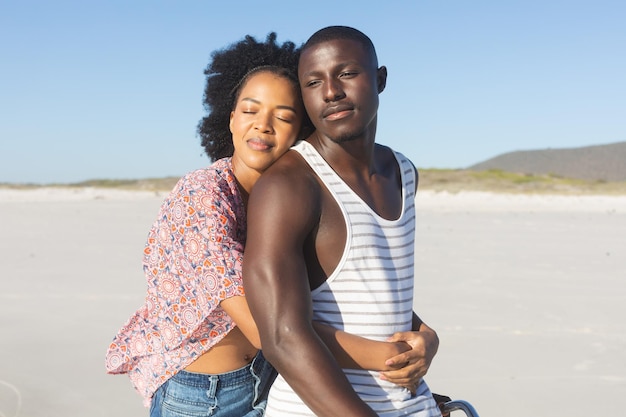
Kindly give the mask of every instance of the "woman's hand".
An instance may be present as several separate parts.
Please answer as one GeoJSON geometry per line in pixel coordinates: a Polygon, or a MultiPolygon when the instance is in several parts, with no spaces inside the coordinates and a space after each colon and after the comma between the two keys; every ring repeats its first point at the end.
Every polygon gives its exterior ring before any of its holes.
{"type": "Polygon", "coordinates": [[[389,371],[381,372],[381,378],[388,381],[408,389],[414,394],[422,378],[427,372],[438,349],[439,341],[437,334],[431,329],[422,324],[421,331],[398,332],[391,336],[387,341],[392,343],[401,342],[407,343],[412,349],[389,358],[384,364],[394,369],[389,371]]]}

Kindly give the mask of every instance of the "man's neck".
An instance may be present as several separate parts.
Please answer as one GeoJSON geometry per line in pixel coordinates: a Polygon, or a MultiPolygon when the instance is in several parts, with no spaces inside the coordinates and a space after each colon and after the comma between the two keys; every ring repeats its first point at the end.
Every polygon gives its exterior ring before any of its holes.
{"type": "Polygon", "coordinates": [[[316,132],[308,139],[311,144],[331,167],[342,177],[342,172],[350,173],[350,175],[367,176],[373,175],[376,171],[375,156],[376,143],[374,134],[369,137],[363,136],[341,141],[337,141],[316,132]]]}

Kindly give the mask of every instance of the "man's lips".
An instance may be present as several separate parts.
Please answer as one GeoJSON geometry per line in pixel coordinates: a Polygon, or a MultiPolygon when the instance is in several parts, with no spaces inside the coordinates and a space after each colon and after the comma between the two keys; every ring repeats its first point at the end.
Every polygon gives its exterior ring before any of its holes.
{"type": "Polygon", "coordinates": [[[348,116],[353,110],[353,106],[349,105],[340,105],[328,108],[322,113],[322,117],[327,120],[338,120],[348,116]]]}

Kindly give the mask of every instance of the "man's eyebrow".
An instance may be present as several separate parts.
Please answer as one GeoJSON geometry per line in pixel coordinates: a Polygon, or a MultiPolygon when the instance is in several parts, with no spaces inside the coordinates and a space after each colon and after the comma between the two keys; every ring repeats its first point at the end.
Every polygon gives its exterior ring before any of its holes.
{"type": "Polygon", "coordinates": [[[321,71],[317,70],[313,70],[305,72],[301,75],[308,77],[312,77],[319,76],[320,73],[321,75],[321,71]]]}
{"type": "MultiPolygon", "coordinates": [[[[359,60],[349,59],[338,63],[333,67],[332,66],[331,71],[340,71],[348,67],[352,67],[356,66],[360,69],[363,65],[359,60]]],[[[303,77],[319,77],[323,74],[324,70],[313,69],[302,74],[303,77]]]]}

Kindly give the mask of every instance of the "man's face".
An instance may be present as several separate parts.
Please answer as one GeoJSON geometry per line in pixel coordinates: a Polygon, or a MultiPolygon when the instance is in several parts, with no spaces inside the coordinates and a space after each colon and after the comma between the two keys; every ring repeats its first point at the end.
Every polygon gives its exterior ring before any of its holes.
{"type": "Polygon", "coordinates": [[[379,81],[378,73],[374,59],[360,43],[352,40],[333,40],[310,47],[301,54],[299,65],[299,78],[305,106],[310,118],[318,132],[337,142],[342,142],[357,139],[365,132],[367,127],[376,122],[376,117],[378,105],[379,81]]]}

